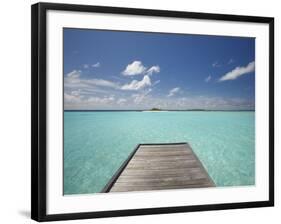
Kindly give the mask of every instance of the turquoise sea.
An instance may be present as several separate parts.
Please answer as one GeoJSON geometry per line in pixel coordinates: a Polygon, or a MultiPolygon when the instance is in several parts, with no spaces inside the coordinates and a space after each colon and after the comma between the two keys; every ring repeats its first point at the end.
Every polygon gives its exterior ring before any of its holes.
{"type": "Polygon", "coordinates": [[[161,143],[188,142],[205,167],[217,186],[230,186],[255,185],[255,112],[229,112],[207,111],[165,112],[106,112],[64,111],[64,194],[79,194],[100,192],[105,185],[138,143],[161,143]]]}

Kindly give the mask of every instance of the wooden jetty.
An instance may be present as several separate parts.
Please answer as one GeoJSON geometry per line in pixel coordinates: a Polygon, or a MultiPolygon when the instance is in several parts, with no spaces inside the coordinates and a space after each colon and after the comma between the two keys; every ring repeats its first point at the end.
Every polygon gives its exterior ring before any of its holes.
{"type": "Polygon", "coordinates": [[[195,188],[215,187],[215,185],[200,161],[189,145],[188,143],[175,143],[171,144],[139,144],[115,174],[101,192],[119,192],[138,191],[157,190],[172,189],[195,188]]]}

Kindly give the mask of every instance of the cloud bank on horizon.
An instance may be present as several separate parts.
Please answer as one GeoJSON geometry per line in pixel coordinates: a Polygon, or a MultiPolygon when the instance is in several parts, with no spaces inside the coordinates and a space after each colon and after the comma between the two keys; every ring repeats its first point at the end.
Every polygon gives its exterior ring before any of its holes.
{"type": "Polygon", "coordinates": [[[123,32],[69,29],[64,29],[64,88],[64,109],[79,110],[143,110],[155,107],[174,110],[187,109],[234,110],[253,110],[255,106],[255,58],[254,38],[241,38],[186,35],[151,34],[136,32],[123,32]],[[204,50],[206,54],[197,54],[194,50],[204,50]]]}

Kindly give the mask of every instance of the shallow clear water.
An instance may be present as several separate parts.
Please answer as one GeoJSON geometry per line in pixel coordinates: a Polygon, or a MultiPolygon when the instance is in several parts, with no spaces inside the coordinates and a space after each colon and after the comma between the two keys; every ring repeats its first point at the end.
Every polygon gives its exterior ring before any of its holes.
{"type": "Polygon", "coordinates": [[[64,112],[64,194],[71,194],[93,193],[100,192],[105,185],[138,143],[159,143],[188,142],[205,167],[217,186],[232,186],[251,185],[255,184],[255,112],[64,112]]]}

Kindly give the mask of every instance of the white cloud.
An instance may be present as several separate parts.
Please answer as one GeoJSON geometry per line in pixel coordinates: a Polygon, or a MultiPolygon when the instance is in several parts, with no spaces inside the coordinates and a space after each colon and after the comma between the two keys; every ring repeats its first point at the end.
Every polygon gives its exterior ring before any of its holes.
{"type": "Polygon", "coordinates": [[[123,98],[119,98],[121,99],[118,99],[117,104],[121,105],[125,103],[126,101],[127,103],[127,100],[123,98]]]}
{"type": "Polygon", "coordinates": [[[81,71],[79,70],[74,70],[70,72],[64,77],[64,86],[67,87],[78,87],[75,89],[81,88],[83,84],[80,83],[80,81],[81,71]]]}
{"type": "Polygon", "coordinates": [[[95,68],[100,67],[100,62],[97,62],[97,63],[90,65],[95,68]]]}
{"type": "Polygon", "coordinates": [[[158,65],[154,65],[152,66],[148,69],[143,65],[141,61],[134,61],[130,64],[128,64],[126,68],[122,73],[125,76],[131,76],[143,74],[144,75],[151,75],[155,73],[159,73],[160,71],[160,67],[158,65]]]}
{"type": "Polygon", "coordinates": [[[85,86],[87,87],[82,87],[80,90],[80,94],[83,95],[81,94],[86,95],[91,95],[101,93],[105,94],[108,93],[108,89],[101,88],[93,86],[85,86]]]}
{"type": "Polygon", "coordinates": [[[131,76],[135,75],[142,74],[145,72],[146,68],[146,67],[143,66],[141,61],[136,61],[132,62],[133,63],[127,65],[126,69],[121,73],[126,76],[131,76]]]}
{"type": "Polygon", "coordinates": [[[160,80],[158,80],[154,82],[152,86],[155,86],[160,83],[160,80]]]}
{"type": "Polygon", "coordinates": [[[64,104],[66,109],[93,108],[97,108],[97,107],[101,108],[105,108],[109,106],[115,105],[115,96],[111,94],[106,96],[86,95],[88,94],[84,95],[84,90],[80,90],[67,91],[67,93],[65,89],[64,98],[64,104]]]}
{"type": "Polygon", "coordinates": [[[212,62],[212,67],[221,67],[222,65],[217,61],[213,63],[212,62]]]}
{"type": "Polygon", "coordinates": [[[151,86],[151,81],[149,76],[147,75],[145,75],[142,80],[138,81],[139,80],[133,80],[131,83],[123,85],[121,88],[123,90],[139,90],[144,88],[148,86],[151,86]]]}
{"type": "Polygon", "coordinates": [[[114,96],[99,97],[93,96],[94,97],[89,97],[87,100],[88,103],[91,103],[102,104],[100,105],[110,103],[114,102],[115,99],[114,96]]]}
{"type": "Polygon", "coordinates": [[[143,101],[145,100],[148,95],[152,90],[151,88],[149,89],[148,89],[142,92],[137,94],[133,94],[132,96],[134,99],[134,103],[139,104],[143,101]]]}
{"type": "Polygon", "coordinates": [[[93,93],[94,92],[103,92],[105,91],[104,87],[109,88],[117,90],[135,90],[135,91],[144,89],[144,88],[157,85],[160,81],[160,80],[155,81],[153,84],[149,75],[144,75],[143,79],[139,81],[137,80],[133,80],[129,83],[122,85],[120,83],[102,79],[95,79],[97,78],[87,79],[81,78],[81,71],[79,70],[73,70],[73,71],[67,74],[64,79],[64,87],[68,90],[75,91],[80,88],[82,92],[89,92],[88,90],[93,93]],[[97,88],[99,87],[103,87],[104,88],[97,88]]]}
{"type": "Polygon", "coordinates": [[[119,89],[119,85],[117,83],[110,81],[102,79],[89,79],[87,80],[82,80],[81,79],[82,83],[98,86],[105,87],[110,87],[112,88],[119,89]]]}
{"type": "Polygon", "coordinates": [[[160,68],[157,64],[157,66],[153,66],[146,71],[147,76],[148,75],[152,75],[154,73],[159,73],[160,72],[160,68]]]}
{"type": "Polygon", "coordinates": [[[222,76],[219,80],[220,82],[223,81],[230,80],[234,80],[243,75],[246,74],[253,72],[255,69],[255,62],[253,61],[254,62],[250,62],[247,66],[243,67],[237,67],[231,71],[222,76]]]}
{"type": "Polygon", "coordinates": [[[71,95],[76,96],[80,96],[80,88],[79,90],[75,90],[71,92],[71,95]]]}
{"type": "Polygon", "coordinates": [[[211,75],[209,75],[209,76],[205,78],[205,82],[209,82],[211,79],[211,75]]]}
{"type": "Polygon", "coordinates": [[[80,77],[81,73],[81,70],[73,70],[73,71],[67,74],[66,76],[71,79],[75,79],[80,77]]]}
{"type": "Polygon", "coordinates": [[[100,67],[100,62],[98,62],[96,63],[91,65],[89,64],[83,64],[83,68],[85,69],[89,69],[91,67],[96,68],[100,67]]]}
{"type": "Polygon", "coordinates": [[[176,87],[170,90],[168,95],[166,96],[171,97],[173,96],[180,91],[180,88],[178,87],[176,87]]]}
{"type": "Polygon", "coordinates": [[[78,103],[82,100],[81,99],[80,95],[74,95],[66,93],[64,93],[64,99],[65,103],[78,103]]]}
{"type": "Polygon", "coordinates": [[[120,88],[119,84],[114,82],[102,79],[82,79],[80,78],[81,74],[81,71],[79,70],[73,70],[72,72],[68,73],[64,79],[64,86],[70,88],[72,88],[76,90],[79,88],[89,88],[94,86],[107,87],[111,88],[118,89],[120,88]]]}

